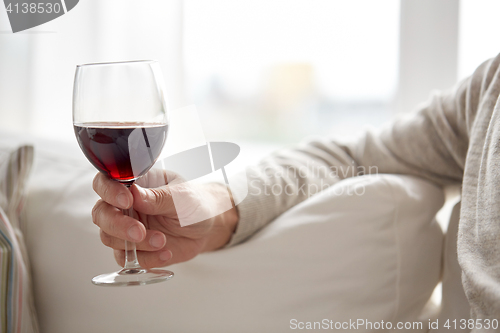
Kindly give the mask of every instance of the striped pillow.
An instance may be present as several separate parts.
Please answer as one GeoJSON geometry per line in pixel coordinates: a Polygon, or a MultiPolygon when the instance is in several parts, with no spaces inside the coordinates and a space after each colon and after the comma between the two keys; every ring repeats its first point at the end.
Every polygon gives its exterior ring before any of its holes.
{"type": "Polygon", "coordinates": [[[29,262],[22,232],[23,228],[20,221],[20,216],[24,201],[26,187],[33,161],[33,146],[23,146],[12,152],[0,152],[0,333],[35,333],[39,332],[33,298],[29,262]]]}

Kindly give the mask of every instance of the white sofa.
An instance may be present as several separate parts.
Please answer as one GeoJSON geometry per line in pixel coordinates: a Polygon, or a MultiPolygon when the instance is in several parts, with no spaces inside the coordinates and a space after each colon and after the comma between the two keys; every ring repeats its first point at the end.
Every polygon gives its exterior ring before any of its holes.
{"type": "Polygon", "coordinates": [[[394,330],[376,328],[377,323],[422,323],[422,329],[406,330],[428,332],[428,319],[440,320],[439,329],[432,332],[444,332],[443,323],[447,318],[456,319],[468,318],[468,307],[460,282],[460,271],[456,258],[456,236],[458,221],[458,207],[454,208],[446,238],[434,218],[444,201],[443,191],[430,183],[411,177],[391,175],[367,176],[346,180],[286,212],[245,243],[234,247],[202,255],[189,262],[171,266],[176,276],[168,282],[144,287],[115,288],[97,287],[89,283],[92,276],[118,269],[111,251],[100,243],[97,227],[91,223],[90,211],[97,198],[90,185],[95,172],[74,143],[61,143],[2,134],[0,138],[0,150],[8,150],[25,140],[35,145],[35,160],[23,217],[23,231],[31,264],[35,302],[41,333],[118,332],[285,332],[304,329],[319,323],[315,330],[335,329],[335,325],[362,320],[376,326],[359,326],[357,331],[364,332],[394,330]],[[443,283],[442,307],[427,302],[442,276],[443,283]]]}

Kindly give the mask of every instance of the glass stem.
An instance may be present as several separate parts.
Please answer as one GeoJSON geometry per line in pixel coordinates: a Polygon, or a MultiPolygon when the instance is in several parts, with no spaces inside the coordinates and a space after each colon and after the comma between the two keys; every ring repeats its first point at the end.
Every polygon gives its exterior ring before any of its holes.
{"type": "MultiPolygon", "coordinates": [[[[125,242],[125,262],[124,269],[134,270],[137,269],[141,269],[141,267],[138,261],[137,257],[136,248],[136,244],[132,242],[126,241],[125,242]]],[[[133,217],[133,207],[128,208],[130,209],[123,209],[122,211],[124,215],[128,216],[133,217]]],[[[132,183],[126,183],[128,184],[124,184],[129,190],[132,183]]]]}

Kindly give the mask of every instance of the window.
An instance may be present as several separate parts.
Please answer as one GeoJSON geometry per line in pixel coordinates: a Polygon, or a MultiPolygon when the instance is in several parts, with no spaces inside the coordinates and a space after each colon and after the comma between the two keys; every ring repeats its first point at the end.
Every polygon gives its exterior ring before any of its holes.
{"type": "Polygon", "coordinates": [[[379,125],[391,116],[390,108],[397,83],[398,54],[399,0],[379,1],[364,0],[346,1],[316,0],[274,1],[252,0],[233,1],[229,0],[185,0],[184,5],[184,61],[187,97],[198,107],[209,140],[220,139],[224,140],[239,139],[294,142],[308,135],[324,135],[329,133],[345,137],[359,130],[363,124],[379,125]]]}
{"type": "Polygon", "coordinates": [[[480,64],[487,59],[496,56],[500,51],[500,47],[498,33],[500,30],[500,21],[497,16],[500,11],[500,2],[497,0],[461,0],[460,7],[459,61],[458,76],[463,78],[471,74],[477,67],[480,64]]]}

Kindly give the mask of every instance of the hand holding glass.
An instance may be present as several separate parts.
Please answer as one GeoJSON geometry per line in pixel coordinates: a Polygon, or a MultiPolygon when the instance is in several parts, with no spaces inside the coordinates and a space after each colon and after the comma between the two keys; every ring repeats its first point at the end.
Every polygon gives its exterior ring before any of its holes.
{"type": "MultiPolygon", "coordinates": [[[[133,61],[123,62],[81,65],[76,68],[73,101],[73,125],[78,142],[87,159],[102,173],[128,187],[147,172],[154,165],[162,150],[168,133],[168,120],[160,67],[156,61],[133,61]]],[[[173,273],[164,269],[144,269],[138,263],[135,243],[125,241],[125,264],[123,269],[117,272],[97,276],[92,279],[93,284],[108,286],[121,286],[142,285],[165,281],[173,277],[173,273]]],[[[133,208],[123,210],[124,215],[132,216],[133,208]]]]}

